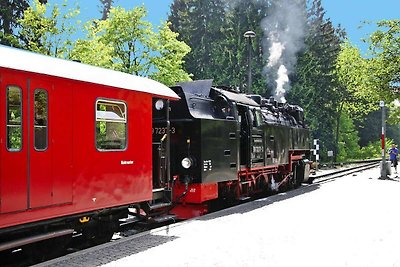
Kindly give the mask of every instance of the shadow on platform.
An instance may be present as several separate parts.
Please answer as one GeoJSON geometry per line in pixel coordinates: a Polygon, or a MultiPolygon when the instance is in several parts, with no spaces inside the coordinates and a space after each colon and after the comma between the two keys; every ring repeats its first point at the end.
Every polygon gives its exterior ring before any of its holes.
{"type": "MultiPolygon", "coordinates": [[[[269,196],[248,202],[235,206],[222,210],[214,212],[195,219],[200,221],[204,220],[211,220],[215,218],[232,215],[239,213],[243,214],[272,204],[292,198],[297,196],[306,194],[314,191],[320,188],[320,183],[306,186],[303,186],[297,189],[269,196]]],[[[330,182],[329,180],[324,182],[330,182]]]]}
{"type": "Polygon", "coordinates": [[[384,179],[378,178],[378,180],[383,181],[389,181],[400,182],[400,180],[399,176],[394,176],[396,177],[388,177],[384,179]]]}

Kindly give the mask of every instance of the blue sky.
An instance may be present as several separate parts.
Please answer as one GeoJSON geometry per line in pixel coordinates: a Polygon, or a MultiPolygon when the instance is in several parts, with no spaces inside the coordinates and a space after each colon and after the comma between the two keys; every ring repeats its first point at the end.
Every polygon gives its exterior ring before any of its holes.
{"type": "Polygon", "coordinates": [[[400,19],[400,0],[322,0],[323,7],[326,11],[327,17],[331,18],[332,22],[336,25],[340,24],[346,31],[352,43],[356,45],[364,51],[366,50],[366,46],[359,40],[366,37],[376,29],[376,28],[371,25],[366,25],[361,22],[366,21],[370,21],[374,22],[385,19],[400,19]],[[365,25],[360,29],[358,26],[365,25]]]}
{"type": "MultiPolygon", "coordinates": [[[[365,52],[366,46],[359,39],[366,37],[376,29],[372,26],[365,25],[360,29],[363,21],[376,21],[384,19],[400,19],[400,0],[322,0],[322,4],[325,9],[327,17],[331,18],[332,22],[336,25],[341,24],[346,31],[352,43],[359,47],[365,52]]],[[[147,19],[155,26],[168,17],[169,7],[173,0],[115,0],[113,5],[120,5],[127,9],[143,4],[148,11],[148,15],[147,19]]],[[[99,0],[78,0],[81,10],[81,19],[86,20],[92,18],[100,18],[99,0]]],[[[48,0],[52,3],[57,2],[62,2],[62,0],[48,0]]],[[[75,0],[68,0],[69,4],[75,0]]]]}

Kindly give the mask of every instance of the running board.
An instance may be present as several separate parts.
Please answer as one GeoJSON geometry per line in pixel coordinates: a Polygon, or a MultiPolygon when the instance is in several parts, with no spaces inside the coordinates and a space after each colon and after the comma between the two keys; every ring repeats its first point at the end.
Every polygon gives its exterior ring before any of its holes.
{"type": "Polygon", "coordinates": [[[26,245],[46,240],[63,236],[68,235],[73,233],[75,231],[72,229],[66,229],[64,230],[56,231],[44,234],[23,238],[8,242],[2,243],[0,245],[0,251],[3,251],[15,248],[19,248],[26,245]]]}

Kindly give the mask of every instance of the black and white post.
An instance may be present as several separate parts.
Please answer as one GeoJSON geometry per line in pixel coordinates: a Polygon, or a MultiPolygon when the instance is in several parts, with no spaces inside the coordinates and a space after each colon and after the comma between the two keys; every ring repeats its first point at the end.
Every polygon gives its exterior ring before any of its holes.
{"type": "Polygon", "coordinates": [[[313,151],[314,157],[315,155],[315,160],[316,164],[315,165],[316,171],[318,170],[319,158],[319,148],[320,150],[319,143],[319,139],[314,139],[313,142],[314,147],[313,151]]]}

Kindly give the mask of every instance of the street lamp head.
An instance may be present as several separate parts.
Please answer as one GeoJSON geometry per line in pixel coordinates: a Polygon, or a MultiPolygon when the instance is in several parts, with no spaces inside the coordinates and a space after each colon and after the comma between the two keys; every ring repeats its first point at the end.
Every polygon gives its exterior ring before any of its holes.
{"type": "Polygon", "coordinates": [[[251,31],[248,31],[244,33],[244,37],[249,38],[254,38],[256,36],[255,32],[251,31]]]}

